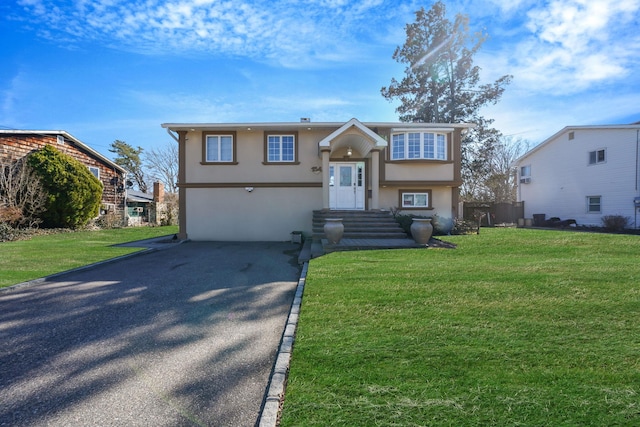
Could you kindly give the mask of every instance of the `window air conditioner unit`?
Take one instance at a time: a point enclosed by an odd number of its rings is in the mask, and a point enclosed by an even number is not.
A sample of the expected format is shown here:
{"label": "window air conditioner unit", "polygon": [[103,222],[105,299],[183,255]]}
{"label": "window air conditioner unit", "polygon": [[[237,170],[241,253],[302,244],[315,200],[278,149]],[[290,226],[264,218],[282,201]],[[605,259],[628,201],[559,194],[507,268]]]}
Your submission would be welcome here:
{"label": "window air conditioner unit", "polygon": [[527,178],[522,178],[520,179],[520,183],[525,184],[527,184],[531,182],[531,178],[529,177],[525,177]]}

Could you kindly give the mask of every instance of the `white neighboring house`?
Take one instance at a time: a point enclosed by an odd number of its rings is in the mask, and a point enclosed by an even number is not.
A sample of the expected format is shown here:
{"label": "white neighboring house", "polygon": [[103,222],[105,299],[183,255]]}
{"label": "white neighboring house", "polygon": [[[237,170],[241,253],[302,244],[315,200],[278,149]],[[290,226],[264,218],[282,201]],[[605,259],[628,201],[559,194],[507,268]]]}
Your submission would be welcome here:
{"label": "white neighboring house", "polygon": [[518,171],[518,200],[524,202],[525,218],[533,218],[537,214],[545,214],[546,218],[575,219],[578,225],[602,226],[601,217],[608,215],[620,215],[630,218],[629,227],[640,228],[640,177],[639,152],[640,122],[629,125],[570,126],[564,128],[516,160]]}

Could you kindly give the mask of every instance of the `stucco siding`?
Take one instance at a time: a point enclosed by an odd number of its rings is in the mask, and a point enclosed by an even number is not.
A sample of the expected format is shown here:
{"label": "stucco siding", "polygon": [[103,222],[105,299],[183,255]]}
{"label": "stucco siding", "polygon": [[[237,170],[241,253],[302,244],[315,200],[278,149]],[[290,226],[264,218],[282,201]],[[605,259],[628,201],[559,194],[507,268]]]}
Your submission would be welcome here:
{"label": "stucco siding", "polygon": [[188,132],[187,137],[186,154],[188,167],[186,171],[186,180],[190,183],[207,183],[214,182],[220,184],[242,182],[278,182],[282,183],[291,182],[322,182],[322,176],[313,172],[310,168],[321,166],[321,160],[318,154],[317,142],[325,136],[325,132],[314,132],[300,133],[298,143],[298,164],[282,165],[273,165],[265,164],[264,145],[264,133],[260,131],[238,131],[236,136],[237,164],[201,164],[203,156],[202,132]]}
{"label": "stucco siding", "polygon": [[186,194],[187,236],[193,240],[212,241],[289,241],[291,231],[301,231],[311,234],[312,210],[322,208],[322,188],[255,188],[251,193],[242,188],[214,188],[212,189],[187,189]]}
{"label": "stucco siding", "polygon": [[[410,214],[428,216],[437,215],[444,218],[452,218],[452,195],[451,188],[447,187],[421,187],[414,190],[418,192],[426,190],[431,190],[432,204],[433,209],[424,210],[412,209],[400,209],[403,214]],[[399,207],[399,194],[400,190],[407,190],[407,187],[387,187],[380,190],[380,208],[386,210]]]}
{"label": "stucco siding", "polygon": [[[460,184],[460,133],[472,124],[363,123],[354,118],[344,123],[314,123],[310,122],[276,123],[201,123],[163,124],[178,140],[180,156],[180,236],[198,240],[243,241],[286,241],[294,230],[311,234],[313,210],[355,207],[371,210],[399,206],[399,189],[430,193],[430,209],[409,210],[418,215],[438,215],[449,218],[453,215],[452,206],[457,200],[457,188]],[[388,163],[388,149],[391,130],[397,128],[399,133],[409,129],[434,129],[449,134],[447,161],[416,159]],[[286,162],[268,162],[265,144],[270,135],[293,135],[294,150],[287,146],[287,154],[293,153],[294,160]],[[210,148],[214,150],[208,160],[204,151],[206,135],[212,135]],[[271,152],[277,157],[284,149],[276,140]],[[214,135],[225,136],[224,146],[220,145]],[[345,166],[341,170],[335,167],[341,163]],[[346,188],[353,186],[353,194]],[[223,156],[225,161],[214,161]],[[351,176],[344,175],[350,168]],[[234,144],[229,151],[230,139]]]}
{"label": "stucco siding", "polygon": [[454,179],[454,167],[452,163],[425,162],[413,163],[408,161],[400,163],[385,163],[385,180],[394,181],[450,181]]}
{"label": "stucco siding", "polygon": [[[602,225],[601,218],[606,215],[620,215],[629,217],[634,224],[636,214],[633,199],[639,195],[636,186],[636,131],[632,129],[578,129],[567,131],[546,142],[544,146],[520,160],[518,167],[531,165],[531,183],[519,185],[519,200],[525,201],[525,217],[531,217],[535,214],[544,214],[548,217],[571,218],[584,225]],[[601,196],[601,212],[591,214],[587,210],[587,196]],[[598,150],[605,150],[606,161],[596,164],[589,164],[589,153]],[[569,139],[569,132],[573,132],[573,139]]]}

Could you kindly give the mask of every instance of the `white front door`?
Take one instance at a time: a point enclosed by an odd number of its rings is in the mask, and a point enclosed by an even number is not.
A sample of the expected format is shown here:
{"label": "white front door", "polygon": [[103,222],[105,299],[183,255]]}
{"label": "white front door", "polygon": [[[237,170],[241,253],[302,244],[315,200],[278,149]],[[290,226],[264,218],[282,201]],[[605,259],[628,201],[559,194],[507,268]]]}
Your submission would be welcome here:
{"label": "white front door", "polygon": [[365,190],[364,162],[359,162],[355,163],[330,163],[330,209],[343,209],[364,210]]}

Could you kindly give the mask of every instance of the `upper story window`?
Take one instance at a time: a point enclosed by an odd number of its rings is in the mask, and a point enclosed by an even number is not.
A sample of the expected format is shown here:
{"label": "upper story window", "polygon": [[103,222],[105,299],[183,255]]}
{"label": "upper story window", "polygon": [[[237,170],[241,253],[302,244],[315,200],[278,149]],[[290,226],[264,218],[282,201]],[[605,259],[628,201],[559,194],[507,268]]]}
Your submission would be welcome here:
{"label": "upper story window", "polygon": [[589,152],[589,165],[603,163],[606,161],[606,150],[604,149],[600,149],[593,151]]}
{"label": "upper story window", "polygon": [[447,160],[447,139],[445,134],[429,132],[403,132],[401,133],[393,133],[391,136],[391,160],[412,160],[416,159],[439,160]]}
{"label": "upper story window", "polygon": [[528,165],[520,167],[520,183],[522,183],[527,184],[531,182],[531,165]]}
{"label": "upper story window", "polygon": [[298,137],[297,132],[285,133],[265,132],[265,164],[299,164],[298,159]]}
{"label": "upper story window", "polygon": [[208,164],[236,164],[236,132],[203,132],[203,163]]}

